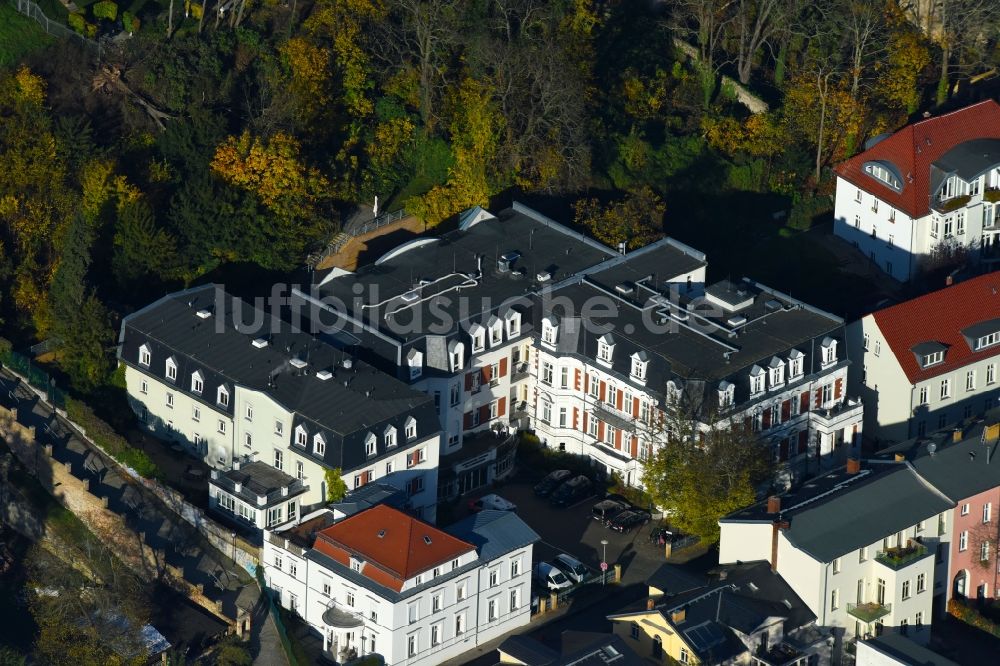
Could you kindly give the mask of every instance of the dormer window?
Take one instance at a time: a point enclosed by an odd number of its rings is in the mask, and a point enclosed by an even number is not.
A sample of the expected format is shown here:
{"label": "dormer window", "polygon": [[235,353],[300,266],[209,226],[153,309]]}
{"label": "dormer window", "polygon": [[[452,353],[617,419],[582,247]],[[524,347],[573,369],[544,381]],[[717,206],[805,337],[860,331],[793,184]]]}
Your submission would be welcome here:
{"label": "dormer window", "polygon": [[514,338],[520,335],[521,323],[521,314],[515,310],[511,309],[504,316],[505,321],[507,338],[510,339]]}
{"label": "dormer window", "polygon": [[631,370],[630,374],[632,379],[641,382],[645,382],[648,365],[648,354],[644,351],[635,352],[631,357]]}
{"label": "dormer window", "polygon": [[204,383],[203,377],[200,371],[195,371],[191,377],[191,391],[194,393],[199,394],[203,393]]}
{"label": "dormer window", "polygon": [[556,318],[552,316],[543,318],[542,323],[542,342],[547,345],[552,346],[556,345],[558,333],[558,326]]}
{"label": "dormer window", "polygon": [[665,397],[667,405],[674,405],[679,402],[681,395],[681,389],[672,381],[667,381]]}
{"label": "dormer window", "polygon": [[228,389],[224,386],[219,386],[217,393],[217,402],[220,406],[225,407],[229,406],[230,395]]}
{"label": "dormer window", "polygon": [[768,378],[769,384],[773,387],[783,386],[784,382],[784,362],[780,359],[774,356],[768,366]]}
{"label": "dormer window", "polygon": [[366,449],[366,456],[371,457],[376,455],[377,451],[377,439],[374,433],[369,432],[367,436],[365,445]]}
{"label": "dormer window", "polygon": [[878,180],[896,192],[901,192],[902,188],[902,180],[898,171],[894,166],[888,162],[880,161],[872,161],[864,163],[864,170],[869,176]]}
{"label": "dormer window", "polygon": [[837,362],[837,353],[836,349],[837,345],[837,341],[830,337],[825,337],[821,344],[821,365],[824,370]]}
{"label": "dormer window", "polygon": [[751,396],[759,395],[765,391],[765,372],[760,366],[756,365],[751,369],[750,376],[750,390]]}
{"label": "dormer window", "polygon": [[411,349],[407,354],[407,365],[409,369],[409,378],[413,380],[418,378],[422,375],[423,353],[415,349]]}
{"label": "dormer window", "polygon": [[1000,330],[977,338],[975,347],[977,351],[1000,343]]}
{"label": "dormer window", "polygon": [[804,355],[801,351],[794,349],[789,353],[788,366],[789,380],[793,380],[797,379],[803,375],[803,365]]}
{"label": "dormer window", "polygon": [[172,356],[166,360],[165,365],[166,378],[172,381],[176,381],[177,375],[177,364],[174,358]]}
{"label": "dormer window", "polygon": [[301,424],[295,428],[295,443],[300,446],[305,447],[307,444],[308,438],[308,434],[305,428]]}
{"label": "dormer window", "polygon": [[718,400],[720,409],[725,409],[733,406],[735,395],[735,385],[726,381],[724,381],[719,384],[718,391]]}
{"label": "dormer window", "polygon": [[937,351],[929,354],[924,355],[922,359],[922,363],[923,367],[928,367],[943,362],[944,358],[944,351]]}
{"label": "dormer window", "polygon": [[407,441],[411,441],[417,438],[417,423],[415,418],[411,416],[406,419],[405,426],[405,436]]}
{"label": "dormer window", "polygon": [[326,445],[325,438],[320,434],[316,434],[313,439],[313,451],[315,455],[320,456],[325,455],[325,449]]}
{"label": "dormer window", "polygon": [[495,315],[490,318],[488,323],[489,335],[489,342],[491,348],[501,344],[503,340],[503,322]]}
{"label": "dormer window", "polygon": [[139,364],[146,367],[149,367],[151,360],[151,351],[148,345],[144,344],[139,347]]}
{"label": "dormer window", "polygon": [[397,442],[397,432],[396,427],[390,426],[385,429],[383,437],[384,443],[386,448],[391,448],[396,446]]}
{"label": "dormer window", "polygon": [[462,369],[464,365],[464,344],[456,340],[452,340],[449,344],[449,367],[451,372],[456,372]]}
{"label": "dormer window", "polygon": [[481,352],[485,350],[485,329],[479,324],[473,324],[469,330],[471,341],[471,348],[473,353]]}
{"label": "dormer window", "polygon": [[598,349],[597,360],[605,365],[611,365],[613,357],[615,342],[611,334],[606,334],[598,340]]}

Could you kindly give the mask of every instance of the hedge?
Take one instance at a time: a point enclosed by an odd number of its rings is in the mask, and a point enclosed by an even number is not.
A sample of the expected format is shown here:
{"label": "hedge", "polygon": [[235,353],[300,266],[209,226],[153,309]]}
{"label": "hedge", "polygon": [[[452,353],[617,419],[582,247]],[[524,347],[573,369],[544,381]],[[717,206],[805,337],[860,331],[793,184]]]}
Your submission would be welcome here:
{"label": "hedge", "polygon": [[107,453],[120,463],[133,469],[144,478],[156,478],[160,476],[160,472],[153,461],[142,451],[133,447],[107,423],[95,415],[91,408],[82,402],[72,398],[67,398],[66,409],[68,417],[86,431],[87,436]]}
{"label": "hedge", "polygon": [[976,609],[967,603],[955,598],[948,601],[947,608],[950,615],[967,624],[990,634],[996,637],[1000,637],[1000,625],[987,618]]}

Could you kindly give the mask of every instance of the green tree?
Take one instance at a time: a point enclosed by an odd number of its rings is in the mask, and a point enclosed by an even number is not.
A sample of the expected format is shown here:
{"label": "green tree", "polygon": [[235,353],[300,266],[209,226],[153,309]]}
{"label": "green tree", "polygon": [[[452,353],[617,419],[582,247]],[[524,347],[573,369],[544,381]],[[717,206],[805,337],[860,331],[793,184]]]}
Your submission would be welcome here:
{"label": "green tree", "polygon": [[597,199],[580,199],[574,205],[576,223],[587,228],[594,237],[612,247],[616,247],[621,243],[626,243],[628,249],[635,249],[647,245],[663,236],[663,217],[666,207],[660,198],[646,185],[629,193],[621,200],[602,206]]}
{"label": "green tree", "polygon": [[175,272],[178,260],[176,239],[165,230],[157,226],[152,210],[143,199],[123,205],[119,211],[114,237],[114,250],[112,262],[112,270],[120,288],[134,292],[137,286],[145,280],[163,281],[171,278]]}
{"label": "green tree", "polygon": [[703,431],[692,418],[671,419],[671,427],[665,429],[662,446],[654,447],[654,453],[644,462],[643,483],[658,507],[666,510],[678,528],[711,543],[719,539],[719,518],[755,502],[757,487],[772,475],[772,459],[769,449],[757,436],[740,425],[715,423]]}
{"label": "green tree", "polygon": [[339,468],[325,469],[325,475],[327,502],[336,502],[341,500],[347,494],[348,488],[342,477],[342,470]]}

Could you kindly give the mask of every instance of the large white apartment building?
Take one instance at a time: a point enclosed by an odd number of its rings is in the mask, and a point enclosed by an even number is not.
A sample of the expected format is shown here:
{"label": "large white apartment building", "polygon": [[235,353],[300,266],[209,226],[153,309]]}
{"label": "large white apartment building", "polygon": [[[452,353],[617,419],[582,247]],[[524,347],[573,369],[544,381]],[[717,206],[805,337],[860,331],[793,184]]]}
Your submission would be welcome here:
{"label": "large white apartment building", "polygon": [[440,428],[431,398],[305,332],[292,329],[272,313],[266,313],[230,296],[214,284],[170,294],[123,320],[118,358],[124,366],[129,402],[141,421],[156,435],[174,441],[221,472],[233,469],[237,462],[261,462],[288,476],[257,474],[264,482],[256,485],[251,500],[265,497],[265,503],[247,501],[248,488],[237,489],[224,476],[213,478],[211,505],[247,527],[259,525],[258,509],[267,505],[265,525],[287,521],[288,502],[270,506],[272,494],[295,490],[296,511],[326,501],[327,471],[337,469],[350,489],[376,480],[404,490],[410,497],[410,508],[431,521],[435,514]]}
{"label": "large white apartment building", "polygon": [[539,537],[512,512],[484,511],[442,530],[381,503],[337,521],[333,511],[325,510],[266,532],[262,556],[266,584],[284,607],[297,614],[323,637],[323,650],[341,664],[355,657],[378,653],[388,665],[439,664],[530,622],[532,550]]}
{"label": "large white apartment building", "polygon": [[866,150],[835,167],[837,178],[834,226],[835,234],[852,243],[886,273],[901,282],[913,278],[932,254],[967,249],[984,260],[997,260],[1000,223],[1000,103],[987,100],[959,110],[913,123],[890,135],[882,135],[869,142]]}
{"label": "large white apartment building", "polygon": [[911,635],[914,640],[927,643],[933,611],[944,607],[948,551],[954,502],[919,476],[906,462],[883,461],[862,469],[858,460],[850,460],[847,467],[809,481],[801,487],[721,519],[720,564],[762,559],[767,560],[817,617],[816,625],[834,629],[842,639],[881,634],[886,628]]}
{"label": "large white apartment building", "polygon": [[1000,273],[990,273],[869,314],[848,326],[848,352],[856,361],[857,372],[851,374],[849,387],[852,394],[860,395],[865,404],[865,435],[883,441],[901,441],[928,433],[982,414],[996,406],[1000,388],[997,375],[1000,351]]}
{"label": "large white apartment building", "polygon": [[776,458],[798,472],[857,443],[861,427],[861,403],[847,399],[843,321],[748,279],[706,286],[706,255],[669,238],[631,252],[618,252],[517,204],[495,216],[477,208],[463,214],[458,229],[436,238],[417,238],[354,272],[335,270],[322,277],[311,293],[295,292],[318,320],[335,313],[341,328],[330,335],[366,350],[366,359],[434,396],[443,429],[439,495],[450,498],[485,485],[510,471],[515,441],[481,431],[532,427],[548,446],[591,457],[600,468],[634,485],[641,484],[641,461],[663,437],[658,418],[674,400],[681,400],[707,423],[722,420],[746,424],[772,441]]}

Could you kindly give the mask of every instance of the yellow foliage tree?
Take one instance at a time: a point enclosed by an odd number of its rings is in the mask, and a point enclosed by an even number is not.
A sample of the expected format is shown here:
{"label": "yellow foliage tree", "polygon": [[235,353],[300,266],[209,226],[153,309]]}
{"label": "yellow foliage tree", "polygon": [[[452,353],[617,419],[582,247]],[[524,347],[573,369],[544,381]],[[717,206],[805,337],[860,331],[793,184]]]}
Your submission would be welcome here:
{"label": "yellow foliage tree", "polygon": [[291,38],[281,46],[280,53],[289,72],[290,79],[287,83],[287,90],[294,102],[296,115],[301,122],[309,123],[316,119],[329,107],[332,100],[329,56],[327,51],[301,37],[296,36]]}
{"label": "yellow foliage tree", "polygon": [[783,149],[781,134],[782,130],[774,116],[764,113],[751,115],[744,122],[730,116],[715,117],[706,115],[702,121],[702,129],[710,146],[730,156],[740,153],[759,158],[773,157]]}
{"label": "yellow foliage tree", "polygon": [[880,65],[879,90],[884,100],[897,111],[910,115],[917,110],[920,100],[919,79],[930,63],[931,59],[929,44],[924,36],[908,19],[896,2],[891,2],[888,12],[890,28],[888,48],[885,63]]}

